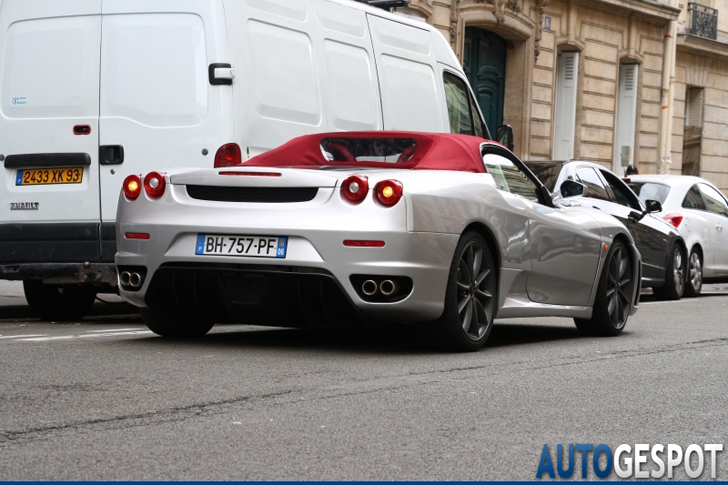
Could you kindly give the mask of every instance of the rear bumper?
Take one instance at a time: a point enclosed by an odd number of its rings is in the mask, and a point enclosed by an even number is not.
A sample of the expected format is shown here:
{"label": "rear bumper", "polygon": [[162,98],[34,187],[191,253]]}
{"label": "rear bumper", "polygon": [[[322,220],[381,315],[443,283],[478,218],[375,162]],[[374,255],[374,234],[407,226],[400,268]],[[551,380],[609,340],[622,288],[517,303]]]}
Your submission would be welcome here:
{"label": "rear bumper", "polygon": [[116,284],[115,268],[113,262],[113,256],[116,250],[115,228],[113,223],[93,223],[10,223],[0,224],[0,279],[16,280],[33,279],[52,280],[57,283],[86,282]]}

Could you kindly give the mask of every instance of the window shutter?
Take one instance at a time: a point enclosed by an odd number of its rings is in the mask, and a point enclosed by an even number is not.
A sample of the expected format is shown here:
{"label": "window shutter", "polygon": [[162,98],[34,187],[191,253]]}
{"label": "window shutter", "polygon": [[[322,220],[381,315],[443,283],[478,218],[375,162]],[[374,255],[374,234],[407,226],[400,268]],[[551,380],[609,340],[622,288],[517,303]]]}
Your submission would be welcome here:
{"label": "window shutter", "polygon": [[554,136],[553,159],[558,160],[573,160],[575,137],[575,125],[578,75],[578,62],[579,56],[578,52],[565,52],[558,55],[557,77]]}
{"label": "window shutter", "polygon": [[638,65],[634,64],[622,64],[620,67],[620,74],[618,100],[616,123],[616,130],[614,154],[614,171],[619,174],[622,174],[624,169],[627,165],[634,164],[634,149],[637,100],[638,78]]}
{"label": "window shutter", "polygon": [[703,88],[690,88],[688,92],[688,100],[686,112],[686,124],[689,126],[701,126],[702,122]]}

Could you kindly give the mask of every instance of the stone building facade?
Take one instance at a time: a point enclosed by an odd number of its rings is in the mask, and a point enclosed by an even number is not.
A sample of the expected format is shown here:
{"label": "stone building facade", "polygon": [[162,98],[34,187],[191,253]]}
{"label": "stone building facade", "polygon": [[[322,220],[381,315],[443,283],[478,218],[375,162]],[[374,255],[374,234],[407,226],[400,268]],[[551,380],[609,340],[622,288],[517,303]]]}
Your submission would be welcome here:
{"label": "stone building facade", "polygon": [[[533,160],[577,159],[597,162],[619,173],[631,163],[643,173],[691,171],[709,179],[728,192],[728,18],[728,0],[700,0],[710,9],[725,10],[719,21],[715,41],[695,36],[689,28],[694,5],[686,0],[412,0],[408,9],[399,9],[435,25],[448,38],[465,69],[489,125],[504,123],[513,126],[516,139],[515,151],[521,158]],[[700,129],[686,123],[687,95],[701,103]]]}

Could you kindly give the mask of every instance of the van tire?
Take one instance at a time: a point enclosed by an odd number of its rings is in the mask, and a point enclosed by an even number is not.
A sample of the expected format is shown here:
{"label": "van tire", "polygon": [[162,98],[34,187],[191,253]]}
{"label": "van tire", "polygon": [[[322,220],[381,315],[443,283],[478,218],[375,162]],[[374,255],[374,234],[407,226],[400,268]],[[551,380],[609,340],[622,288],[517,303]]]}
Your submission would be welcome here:
{"label": "van tire", "polygon": [[23,280],[23,286],[26,299],[33,313],[44,321],[68,321],[79,320],[88,314],[96,298],[96,289],[92,287],[86,287],[78,285],[57,285],[45,284],[40,280]]}
{"label": "van tire", "polygon": [[208,333],[210,329],[215,325],[211,319],[195,318],[185,315],[178,311],[172,311],[162,312],[146,307],[148,308],[140,308],[141,315],[145,323],[150,330],[160,336],[170,338],[189,338],[200,337]]}

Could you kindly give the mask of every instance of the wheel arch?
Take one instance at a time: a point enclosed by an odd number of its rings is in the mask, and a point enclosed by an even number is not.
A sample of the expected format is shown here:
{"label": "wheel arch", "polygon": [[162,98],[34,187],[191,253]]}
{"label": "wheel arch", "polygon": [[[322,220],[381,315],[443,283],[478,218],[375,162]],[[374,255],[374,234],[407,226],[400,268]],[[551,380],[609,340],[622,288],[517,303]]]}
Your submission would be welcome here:
{"label": "wheel arch", "polygon": [[488,245],[495,264],[498,277],[500,277],[501,261],[501,254],[497,240],[492,231],[482,222],[473,222],[464,228],[461,235],[469,231],[473,231],[479,233],[485,240]]}

